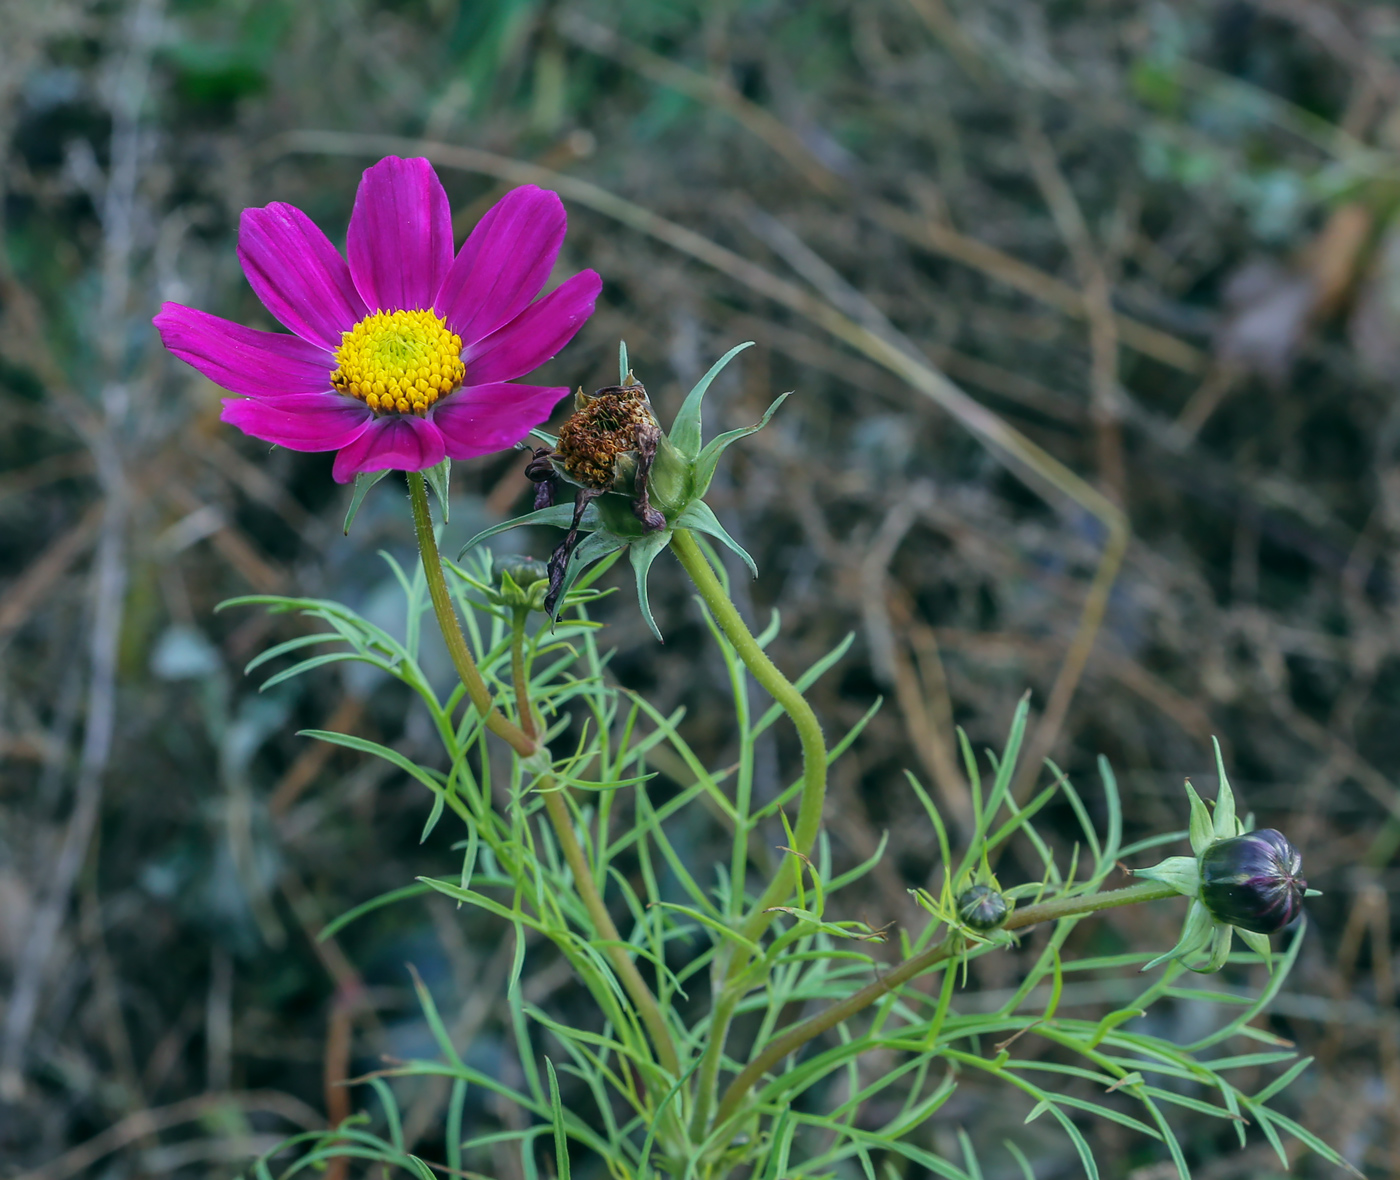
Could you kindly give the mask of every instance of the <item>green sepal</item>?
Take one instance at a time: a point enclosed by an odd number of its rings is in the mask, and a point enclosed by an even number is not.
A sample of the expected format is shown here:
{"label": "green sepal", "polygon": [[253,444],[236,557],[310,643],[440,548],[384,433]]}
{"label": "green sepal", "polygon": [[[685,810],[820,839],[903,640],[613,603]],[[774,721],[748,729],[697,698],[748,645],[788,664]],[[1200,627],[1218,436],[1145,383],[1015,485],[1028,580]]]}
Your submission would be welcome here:
{"label": "green sepal", "polygon": [[1219,780],[1219,787],[1214,811],[1213,826],[1216,839],[1234,838],[1243,831],[1238,821],[1235,801],[1224,766],[1219,741],[1212,737]]}
{"label": "green sepal", "polygon": [[1235,928],[1228,925],[1216,925],[1214,933],[1211,954],[1204,966],[1196,966],[1183,960],[1185,967],[1199,974],[1209,974],[1218,972],[1224,967],[1229,957]]}
{"label": "green sepal", "polygon": [[702,500],[693,500],[674,522],[675,526],[701,532],[718,540],[742,558],[755,578],[759,577],[756,564],[752,558],[727,532],[720,523],[710,507]]}
{"label": "green sepal", "polygon": [[[734,347],[721,357],[696,384],[687,395],[673,422],[669,435],[671,442],[686,459],[694,460],[701,451],[702,431],[702,401],[709,387],[715,378],[737,354],[753,345],[754,341],[748,341]],[[625,371],[626,365],[624,344],[621,366]]]}
{"label": "green sepal", "polygon": [[558,436],[547,431],[537,428],[531,428],[529,434],[541,441],[552,450],[557,449],[558,441]]}
{"label": "green sepal", "polygon": [[708,489],[719,460],[723,453],[734,441],[760,431],[768,422],[781,404],[791,395],[790,391],[781,395],[771,404],[758,423],[751,426],[730,431],[718,436],[703,448],[695,459],[693,477],[694,497],[702,497]]}
{"label": "green sepal", "polygon": [[665,642],[650,610],[647,581],[650,568],[657,555],[670,544],[672,534],[669,529],[649,534],[629,546],[629,555],[636,577],[637,596],[642,615],[658,642]]}
{"label": "green sepal", "polygon": [[597,514],[597,528],[607,531],[618,537],[625,543],[640,539],[647,535],[647,530],[633,510],[633,500],[620,493],[609,492],[595,499],[589,508]]}
{"label": "green sepal", "polygon": [[1254,951],[1263,957],[1267,968],[1272,972],[1272,945],[1269,935],[1246,930],[1236,927],[1236,931],[1245,943]]}
{"label": "green sepal", "polygon": [[391,472],[387,469],[377,471],[356,473],[352,498],[345,519],[343,529],[344,535],[348,535],[353,521],[366,495],[371,488]]}
{"label": "green sepal", "polygon": [[[567,503],[536,510],[490,527],[473,536],[459,551],[458,562],[470,550],[488,538],[508,530],[523,526],[540,525],[569,528],[573,520],[574,504]],[[594,505],[589,505],[582,516],[580,528],[585,531],[591,531],[599,527]]]}
{"label": "green sepal", "polygon": [[1190,803],[1189,837],[1193,852],[1198,856],[1206,850],[1217,838],[1209,809],[1197,793],[1189,779],[1184,782]]}
{"label": "green sepal", "polygon": [[435,493],[442,510],[442,518],[444,523],[448,523],[449,509],[448,498],[449,494],[450,474],[452,459],[445,458],[439,464],[423,469],[420,473],[426,480]]}
{"label": "green sepal", "polygon": [[1171,959],[1180,959],[1201,949],[1210,937],[1214,924],[1208,912],[1199,900],[1192,900],[1179,942],[1173,948],[1144,965],[1140,970],[1146,972]]}
{"label": "green sepal", "polygon": [[1133,870],[1134,876],[1161,882],[1168,885],[1179,893],[1192,898],[1198,897],[1200,878],[1199,863],[1195,857],[1177,856],[1168,858],[1156,865],[1146,868]]}
{"label": "green sepal", "polygon": [[627,385],[627,377],[630,371],[627,346],[625,340],[619,340],[619,384],[624,386]]}
{"label": "green sepal", "polygon": [[606,532],[600,531],[591,534],[580,543],[571,555],[556,603],[552,621],[556,620],[560,611],[564,608],[570,590],[577,579],[587,567],[622,548],[625,542]]}

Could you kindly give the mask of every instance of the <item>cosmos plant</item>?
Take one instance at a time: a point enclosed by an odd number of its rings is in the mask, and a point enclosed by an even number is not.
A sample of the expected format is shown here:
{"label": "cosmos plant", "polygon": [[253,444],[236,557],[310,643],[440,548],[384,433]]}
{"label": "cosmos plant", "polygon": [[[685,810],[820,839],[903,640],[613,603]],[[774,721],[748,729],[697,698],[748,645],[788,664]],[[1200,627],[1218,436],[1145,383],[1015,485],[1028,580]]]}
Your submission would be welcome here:
{"label": "cosmos plant", "polygon": [[[1111,1119],[1186,1177],[1193,1161],[1173,1130],[1172,1107],[1218,1117],[1240,1137],[1263,1136],[1287,1167],[1286,1133],[1343,1168],[1351,1165],[1272,1102],[1308,1064],[1254,1021],[1281,987],[1302,945],[1305,886],[1299,854],[1282,834],[1241,821],[1217,747],[1218,793],[1213,813],[1189,785],[1190,829],[1126,841],[1113,769],[1100,759],[1100,790],[1088,801],[1058,767],[1029,799],[1011,790],[1030,711],[1023,699],[999,754],[980,757],[960,732],[970,819],[951,826],[913,775],[906,786],[927,817],[935,880],[912,891],[920,918],[905,926],[854,897],[885,851],[851,865],[827,837],[826,776],[880,705],[832,741],[803,694],[846,655],[852,636],[792,679],[779,669],[780,616],[754,636],[733,603],[715,542],[757,571],[704,500],[726,448],[769,423],[782,397],[757,422],[703,439],[702,404],[709,386],[746,345],[733,348],[696,382],[666,431],[622,347],[617,384],[578,390],[556,434],[544,426],[568,390],[517,383],[568,343],[594,308],[601,280],[585,269],[544,294],[566,233],[558,196],[529,186],[503,196],[454,254],[448,198],[427,161],[387,158],[364,173],[342,255],[304,213],[280,202],[244,212],[238,250],[250,286],[289,334],[256,330],[170,303],[154,319],[170,351],[229,392],[223,419],[256,438],[295,450],[335,452],[333,478],[354,484],[346,526],[372,484],[403,471],[421,561],[398,576],[406,601],[397,636],[333,600],[262,595],[228,602],[301,615],[306,626],[252,660],[267,688],[339,661],[357,661],[410,688],[443,749],[426,765],[359,734],[317,730],[304,736],[384,759],[426,789],[425,838],[447,819],[459,830],[460,872],[419,878],[338,918],[326,933],[420,893],[437,892],[474,911],[515,947],[505,1003],[512,1061],[469,1052],[415,978],[436,1055],[387,1065],[359,1081],[376,1099],[340,1125],[297,1137],[250,1165],[260,1180],[357,1158],[428,1176],[500,1174],[502,1151],[520,1175],[766,1179],[926,1174],[974,1180],[988,1167],[1035,1175],[1022,1144],[945,1131],[959,1086],[1004,1085],[1030,1121],[1048,1115],[1063,1131],[1087,1177],[1100,1175],[1083,1122]],[[713,766],[688,744],[681,720],[613,682],[594,613],[610,568],[627,554],[642,616],[660,640],[647,589],[654,562],[669,552],[690,580],[729,680],[736,754]],[[534,510],[473,537],[453,561],[442,558],[427,489],[435,489],[445,522],[450,463],[518,446],[536,491]],[[1074,930],[1104,910],[1168,903],[1189,897],[1185,931],[1173,949],[1093,956]],[[1178,1045],[1137,1023],[1153,1006],[1217,996],[1228,1006],[1213,1032]],[[449,1096],[432,1152],[420,1155],[402,1136],[403,1085],[443,1078]],[[756,742],[785,716],[798,738],[789,782],[765,796],[756,775]],[[566,1007],[532,1004],[521,978],[548,946],[568,964],[577,985]],[[966,1001],[975,959],[1017,953],[1021,983],[993,1009]],[[443,695],[420,666],[420,616],[433,610],[459,681]],[[1100,972],[1127,1001],[1105,1014],[1070,1003],[1067,974]],[[486,545],[520,525],[555,529],[546,554],[500,555]],[[1067,865],[1037,821],[1052,803],[1081,828]],[[1139,882],[1112,889],[1121,866],[1189,834],[1192,851],[1138,871]],[[717,863],[696,864],[689,851],[718,823],[730,848]],[[1229,989],[1210,994],[1180,983],[1185,970],[1229,971]],[[1262,991],[1249,993],[1255,963],[1272,968]],[[1045,925],[1032,954],[1021,933]]]}

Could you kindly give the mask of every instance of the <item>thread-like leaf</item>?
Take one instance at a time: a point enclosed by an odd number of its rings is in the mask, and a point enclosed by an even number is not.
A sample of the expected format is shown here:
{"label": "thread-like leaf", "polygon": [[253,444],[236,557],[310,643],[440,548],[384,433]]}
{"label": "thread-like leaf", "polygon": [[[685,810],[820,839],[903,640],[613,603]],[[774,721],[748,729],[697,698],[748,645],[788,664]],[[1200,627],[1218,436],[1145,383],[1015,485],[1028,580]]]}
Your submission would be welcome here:
{"label": "thread-like leaf", "polygon": [[[459,550],[457,560],[461,561],[464,555],[484,540],[511,529],[533,525],[544,525],[568,529],[572,521],[574,507],[572,503],[564,503],[536,510],[489,527],[477,533]],[[580,526],[583,531],[592,531],[598,527],[596,507],[590,504],[584,511]]]}
{"label": "thread-like leaf", "polygon": [[555,1147],[556,1173],[558,1180],[570,1180],[571,1172],[563,1111],[557,1079],[552,1061],[546,1056],[551,1112],[551,1117]]}

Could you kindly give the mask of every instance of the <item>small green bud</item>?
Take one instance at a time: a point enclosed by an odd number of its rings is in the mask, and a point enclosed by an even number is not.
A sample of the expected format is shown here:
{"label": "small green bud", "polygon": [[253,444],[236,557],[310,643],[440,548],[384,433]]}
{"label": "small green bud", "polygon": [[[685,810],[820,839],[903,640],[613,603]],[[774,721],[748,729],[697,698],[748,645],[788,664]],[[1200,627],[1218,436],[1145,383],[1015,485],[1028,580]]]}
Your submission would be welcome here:
{"label": "small green bud", "polygon": [[985,884],[976,884],[965,891],[955,900],[959,920],[971,929],[984,932],[994,930],[1005,921],[1009,910],[1003,895]]}
{"label": "small green bud", "polygon": [[548,588],[548,569],[544,563],[526,556],[509,556],[497,562],[495,568],[498,600],[505,606],[537,611],[544,610],[544,601]]}

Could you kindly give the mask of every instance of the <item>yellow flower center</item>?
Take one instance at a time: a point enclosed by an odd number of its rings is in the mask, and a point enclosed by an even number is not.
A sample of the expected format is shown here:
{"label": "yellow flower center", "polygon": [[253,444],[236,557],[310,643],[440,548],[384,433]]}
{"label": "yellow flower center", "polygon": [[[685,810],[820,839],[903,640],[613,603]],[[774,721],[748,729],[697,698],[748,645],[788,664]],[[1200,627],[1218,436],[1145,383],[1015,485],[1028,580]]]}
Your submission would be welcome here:
{"label": "yellow flower center", "polygon": [[373,313],[342,334],[342,342],[335,355],[338,366],[330,377],[333,388],[366,403],[377,414],[425,414],[431,405],[460,386],[466,369],[461,358],[462,342],[432,310],[424,309]]}

